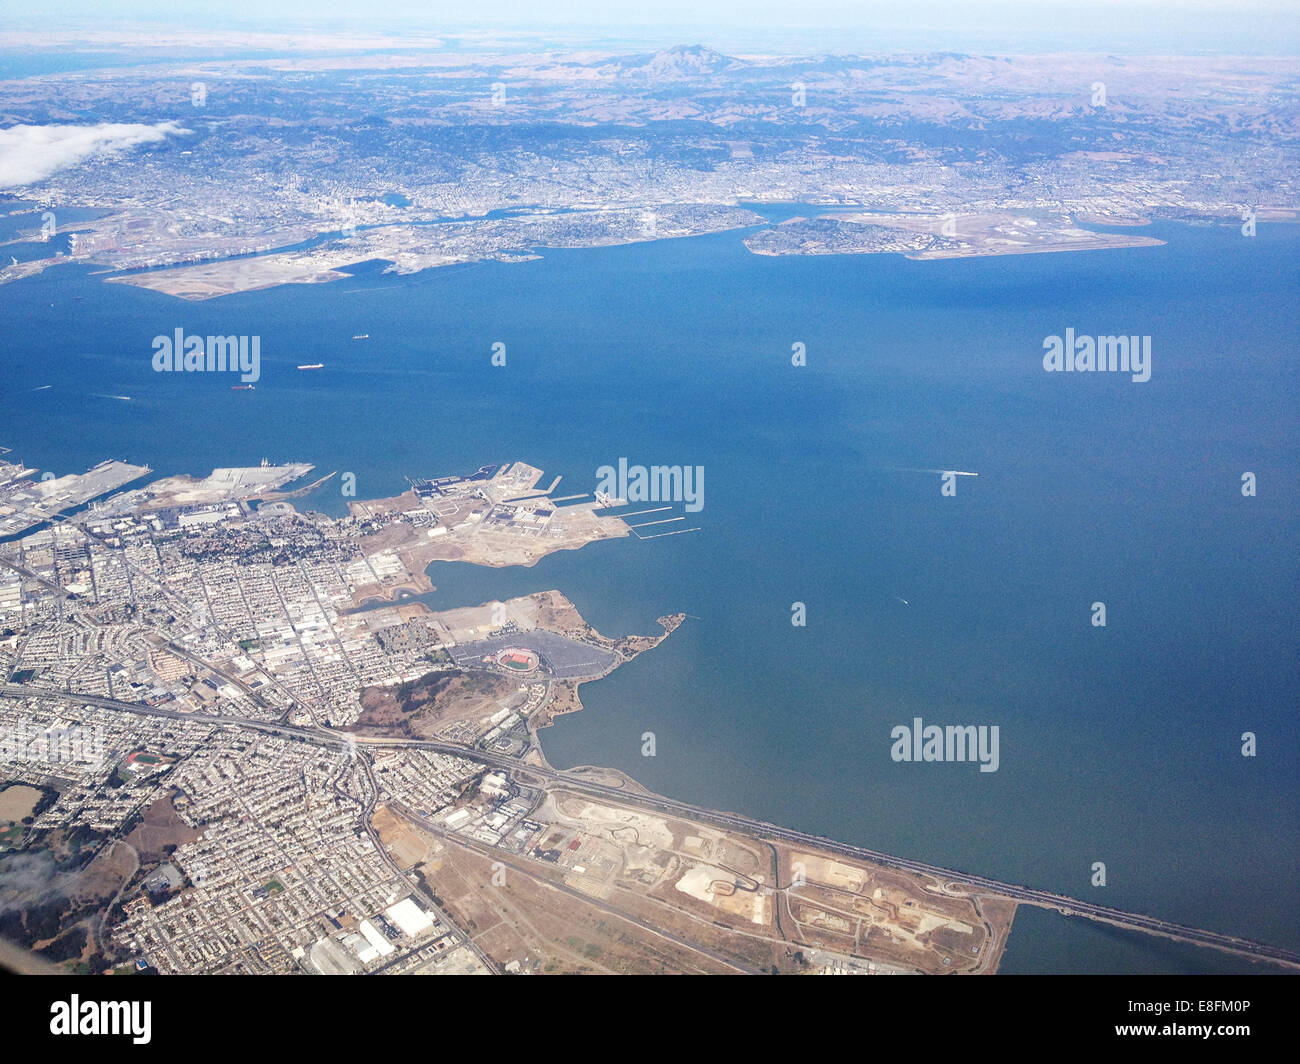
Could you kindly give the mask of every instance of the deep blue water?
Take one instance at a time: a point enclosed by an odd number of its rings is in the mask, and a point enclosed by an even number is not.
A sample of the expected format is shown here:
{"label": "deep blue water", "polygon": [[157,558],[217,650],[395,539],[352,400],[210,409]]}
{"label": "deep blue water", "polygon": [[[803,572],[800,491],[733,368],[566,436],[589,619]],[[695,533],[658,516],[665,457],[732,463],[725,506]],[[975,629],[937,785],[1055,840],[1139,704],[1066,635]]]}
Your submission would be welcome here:
{"label": "deep blue water", "polygon": [[[356,474],[360,496],[395,494],[409,477],[462,471],[518,457],[564,478],[559,494],[592,490],[597,466],[618,462],[704,466],[703,532],[649,541],[623,540],[550,556],[529,570],[433,565],[434,603],[459,606],[559,586],[602,633],[651,632],[655,616],[680,611],[694,617],[659,648],[581,691],[586,709],[543,733],[552,763],[616,765],[660,792],[930,861],[1298,948],[1297,563],[1296,233],[1265,224],[1251,241],[1234,228],[1155,226],[1167,247],[925,263],[889,256],[772,259],[749,255],[735,233],[617,248],[545,252],[541,261],[445,269],[402,279],[366,264],[354,280],[189,303],[102,281],[74,266],[0,289],[0,441],[29,464],[63,473],[111,456],[148,463],[162,474],[293,458]],[[1005,970],[1254,970],[1243,962],[1023,910]],[[174,330],[261,335],[264,375],[253,392],[231,392],[229,380],[151,372],[151,338]],[[1143,385],[1114,374],[1048,375],[1040,368],[1043,336],[1067,329],[1153,336],[1153,378]],[[969,764],[895,764],[889,729],[918,715],[933,724],[998,724],[1002,766],[984,775]],[[978,471],[944,499],[934,468]],[[337,478],[309,504],[342,513]],[[1241,732],[1258,734],[1259,757],[1240,756]],[[1089,625],[1090,603],[1107,604],[1107,628]],[[1106,862],[1109,886],[1089,885],[1092,862]],[[1240,496],[1244,470],[1258,475],[1258,498]],[[807,628],[790,626],[792,602],[807,604]],[[644,731],[656,733],[657,757],[639,756]],[[808,366],[789,365],[793,342],[807,345]],[[495,341],[507,344],[507,366],[489,364]]]}

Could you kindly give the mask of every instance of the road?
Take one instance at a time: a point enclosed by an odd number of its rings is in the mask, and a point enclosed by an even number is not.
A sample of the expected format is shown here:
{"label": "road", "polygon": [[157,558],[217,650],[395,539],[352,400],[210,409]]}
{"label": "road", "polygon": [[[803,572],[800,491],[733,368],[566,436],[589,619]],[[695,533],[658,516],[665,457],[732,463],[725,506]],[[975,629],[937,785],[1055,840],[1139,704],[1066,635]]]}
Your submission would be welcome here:
{"label": "road", "polygon": [[[369,786],[369,792],[363,804],[362,823],[374,846],[376,852],[389,870],[404,883],[409,883],[407,874],[390,854],[373,825],[373,815],[380,791],[370,761],[358,757],[357,762],[362,768]],[[501,970],[465,929],[460,927],[440,905],[426,892],[418,886],[411,886],[412,893],[426,910],[433,913],[443,926],[454,932],[458,940],[468,948],[491,974],[502,974]],[[334,784],[335,791],[343,798],[349,798],[336,777]]]}
{"label": "road", "polygon": [[[942,883],[952,881],[976,893],[987,893],[1076,916],[1300,969],[1300,952],[1213,931],[1190,927],[1143,914],[1132,913],[1025,886],[1017,885],[855,846],[732,813],[713,810],[658,795],[646,795],[595,782],[548,767],[524,765],[512,757],[435,740],[351,737],[355,745],[388,748],[413,747],[464,758],[513,774],[519,771],[558,787],[620,803],[728,828],[761,838],[827,851],[850,859],[873,862],[893,869],[930,876]],[[327,729],[182,712],[95,696],[49,691],[9,684],[0,688],[0,697],[49,697],[144,715],[238,727],[319,743],[347,746],[349,736]]]}

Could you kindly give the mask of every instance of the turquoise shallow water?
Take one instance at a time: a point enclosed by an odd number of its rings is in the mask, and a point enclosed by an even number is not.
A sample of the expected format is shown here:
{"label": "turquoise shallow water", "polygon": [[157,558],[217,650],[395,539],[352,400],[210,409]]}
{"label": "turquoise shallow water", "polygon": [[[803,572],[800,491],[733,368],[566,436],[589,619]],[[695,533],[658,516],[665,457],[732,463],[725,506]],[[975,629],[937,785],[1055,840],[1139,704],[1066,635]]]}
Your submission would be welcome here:
{"label": "turquoise shallow water", "polygon": [[[692,535],[601,543],[517,570],[433,565],[434,603],[454,606],[559,586],[603,633],[651,632],[655,616],[680,610],[694,617],[659,648],[582,691],[586,710],[543,733],[553,763],[617,765],[656,790],[898,853],[1299,947],[1297,912],[1296,526],[1295,235],[1267,225],[1250,241],[1231,228],[1155,227],[1165,248],[922,264],[892,257],[773,259],[749,255],[734,234],[619,248],[554,252],[528,264],[488,264],[399,278],[365,265],[353,281],[188,303],[100,281],[72,267],[2,289],[0,439],[30,464],[62,473],[110,456],[148,462],[162,474],[297,457],[355,475],[361,496],[391,495],[414,477],[518,458],[565,477],[562,494],[593,489],[598,465],[628,461],[705,467],[705,504]],[[1023,916],[1007,970],[1252,970],[1201,950],[1187,953],[1036,913]],[[175,329],[260,335],[264,366],[255,392],[231,392],[228,381],[152,373],[150,339]],[[1153,336],[1152,381],[1043,373],[1041,340],[1066,330]],[[889,759],[890,729],[919,715],[929,724],[998,724],[1002,765],[898,764]],[[943,499],[934,468],[977,471]],[[341,513],[336,480],[310,503]],[[1259,734],[1259,758],[1239,756],[1242,731]],[[1258,474],[1259,497],[1240,497],[1241,471]],[[1107,602],[1109,626],[1090,627],[1089,604]],[[1106,861],[1109,886],[1090,887],[1090,865]],[[642,732],[656,732],[658,756],[640,757]],[[790,626],[792,602],[807,604],[807,628]],[[807,345],[808,366],[790,367],[793,342]],[[507,344],[506,368],[488,362],[496,341]],[[292,366],[320,361],[326,370],[301,375]]]}

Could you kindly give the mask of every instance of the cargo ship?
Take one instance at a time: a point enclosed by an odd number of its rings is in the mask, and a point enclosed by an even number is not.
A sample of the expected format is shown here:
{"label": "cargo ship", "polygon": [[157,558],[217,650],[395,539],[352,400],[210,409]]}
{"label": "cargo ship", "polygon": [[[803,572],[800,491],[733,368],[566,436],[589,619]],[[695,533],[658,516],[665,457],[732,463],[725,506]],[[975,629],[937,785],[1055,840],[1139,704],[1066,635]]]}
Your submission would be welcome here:
{"label": "cargo ship", "polygon": [[254,385],[250,384],[240,384],[231,386],[231,390],[254,390]]}
{"label": "cargo ship", "polygon": [[319,363],[314,364],[305,364],[296,366],[298,370],[317,370],[323,368],[323,364]]}
{"label": "cargo ship", "polygon": [[361,340],[370,339],[369,334],[357,334],[352,337],[352,340]]}

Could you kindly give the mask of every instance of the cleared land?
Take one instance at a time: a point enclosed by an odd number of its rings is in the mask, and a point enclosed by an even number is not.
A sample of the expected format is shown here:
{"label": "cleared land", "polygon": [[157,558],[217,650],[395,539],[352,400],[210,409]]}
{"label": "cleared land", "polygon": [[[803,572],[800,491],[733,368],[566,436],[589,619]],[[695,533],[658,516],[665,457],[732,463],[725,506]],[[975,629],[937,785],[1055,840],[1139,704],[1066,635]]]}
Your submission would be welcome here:
{"label": "cleared land", "polygon": [[528,817],[533,833],[520,853],[507,851],[402,810],[383,810],[374,821],[384,843],[402,865],[415,870],[495,962],[541,972],[851,971],[869,974],[996,972],[1016,907],[1010,899],[968,896],[959,885],[785,845],[562,790],[548,792]]}
{"label": "cleared land", "polygon": [[30,815],[41,797],[41,791],[36,788],[20,785],[11,785],[0,791],[0,821],[17,822]]}

